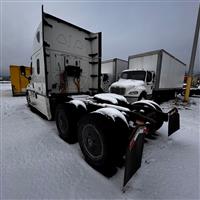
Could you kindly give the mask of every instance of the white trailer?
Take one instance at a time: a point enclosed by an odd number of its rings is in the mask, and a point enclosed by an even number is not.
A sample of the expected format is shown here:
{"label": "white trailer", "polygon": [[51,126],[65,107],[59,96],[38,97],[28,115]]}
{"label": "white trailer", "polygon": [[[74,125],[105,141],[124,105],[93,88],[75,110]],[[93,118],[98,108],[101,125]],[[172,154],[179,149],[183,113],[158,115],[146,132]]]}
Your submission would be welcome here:
{"label": "white trailer", "polygon": [[119,79],[122,72],[122,71],[127,69],[128,67],[128,61],[117,58],[113,58],[115,59],[111,59],[103,61],[102,60],[101,71],[102,77],[101,86],[104,92],[108,92],[108,89],[112,83],[117,81]]}
{"label": "white trailer", "polygon": [[162,99],[167,97],[170,98],[174,97],[175,93],[181,91],[182,86],[184,78],[186,68],[184,63],[178,59],[173,56],[165,50],[161,49],[162,50],[153,51],[141,54],[130,56],[128,60],[129,64],[129,69],[124,71],[123,72],[119,81],[112,84],[110,88],[111,92],[123,95],[130,101],[134,101],[138,99],[147,98]]}

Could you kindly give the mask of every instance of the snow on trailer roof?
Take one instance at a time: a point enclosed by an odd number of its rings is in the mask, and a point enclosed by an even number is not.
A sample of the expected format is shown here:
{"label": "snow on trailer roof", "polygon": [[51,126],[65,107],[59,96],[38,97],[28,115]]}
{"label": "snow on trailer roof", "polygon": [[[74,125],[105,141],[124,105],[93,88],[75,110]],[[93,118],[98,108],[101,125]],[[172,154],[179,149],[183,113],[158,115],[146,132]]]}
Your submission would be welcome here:
{"label": "snow on trailer roof", "polygon": [[129,59],[141,57],[148,56],[161,53],[164,52],[169,55],[169,56],[173,58],[179,62],[186,66],[187,65],[180,60],[165,50],[163,49],[158,49],[160,50],[151,51],[143,53],[132,55],[131,54],[128,58],[129,61]]}

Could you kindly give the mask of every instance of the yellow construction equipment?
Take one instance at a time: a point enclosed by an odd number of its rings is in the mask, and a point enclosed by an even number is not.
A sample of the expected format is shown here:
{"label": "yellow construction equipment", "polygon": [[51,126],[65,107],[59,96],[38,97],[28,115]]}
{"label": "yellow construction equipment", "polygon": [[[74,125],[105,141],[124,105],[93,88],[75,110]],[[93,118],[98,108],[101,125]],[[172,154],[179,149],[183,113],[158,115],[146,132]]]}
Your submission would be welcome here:
{"label": "yellow construction equipment", "polygon": [[24,66],[10,65],[10,76],[12,88],[12,92],[13,96],[18,96],[27,94],[26,93],[26,88],[29,82],[28,77],[30,76],[31,72],[31,68],[26,66]]}

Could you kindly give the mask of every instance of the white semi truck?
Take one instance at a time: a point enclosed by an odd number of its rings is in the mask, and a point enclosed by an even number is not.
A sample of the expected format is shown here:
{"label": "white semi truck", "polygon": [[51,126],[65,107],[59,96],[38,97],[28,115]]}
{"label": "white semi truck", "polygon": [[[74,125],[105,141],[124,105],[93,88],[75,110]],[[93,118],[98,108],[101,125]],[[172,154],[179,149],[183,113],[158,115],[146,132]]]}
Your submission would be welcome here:
{"label": "white semi truck", "polygon": [[127,69],[128,67],[128,61],[117,58],[113,58],[115,59],[111,59],[103,61],[102,62],[101,68],[102,78],[101,84],[102,90],[107,93],[110,86],[113,82],[115,82],[119,79],[122,72],[122,71]]}
{"label": "white semi truck", "polygon": [[98,94],[101,84],[101,33],[93,33],[80,27],[74,25],[44,12],[42,7],[42,21],[37,30],[35,35],[33,53],[31,59],[31,63],[32,73],[30,78],[30,83],[27,88],[27,102],[31,109],[40,113],[48,119],[55,119],[59,136],[65,141],[71,144],[78,141],[82,152],[88,164],[106,176],[112,175],[123,162],[125,157],[125,168],[124,181],[123,185],[125,185],[135,172],[140,168],[144,141],[144,137],[150,135],[161,127],[164,121],[168,121],[169,128],[167,133],[170,135],[179,129],[179,116],[178,111],[175,107],[167,113],[162,112],[161,108],[154,101],[140,101],[134,104],[129,104],[123,96],[108,93]]}
{"label": "white semi truck", "polygon": [[184,63],[178,59],[173,56],[165,50],[161,49],[162,50],[153,51],[136,55],[131,56],[130,55],[128,59],[129,69],[122,72],[120,79],[114,83],[110,87],[110,92],[122,95],[126,97],[129,102],[132,102],[136,100],[145,99],[150,99],[159,100],[168,98],[172,98],[175,96],[175,92],[180,92],[182,87],[183,82],[186,68]]}

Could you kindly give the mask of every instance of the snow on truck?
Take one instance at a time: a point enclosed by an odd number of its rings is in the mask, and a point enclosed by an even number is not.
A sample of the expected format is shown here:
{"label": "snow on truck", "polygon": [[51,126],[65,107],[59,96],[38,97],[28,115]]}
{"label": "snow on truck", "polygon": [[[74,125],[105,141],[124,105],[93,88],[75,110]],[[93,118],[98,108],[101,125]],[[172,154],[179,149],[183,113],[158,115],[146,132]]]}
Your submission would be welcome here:
{"label": "snow on truck", "polygon": [[123,70],[127,69],[128,67],[128,61],[117,58],[113,58],[115,59],[111,59],[103,61],[102,62],[101,67],[102,79],[101,83],[101,87],[104,92],[108,92],[108,90],[110,86],[113,82],[116,82],[119,78]]}
{"label": "snow on truck", "polygon": [[27,102],[31,109],[37,110],[49,119],[55,119],[59,135],[62,139],[71,144],[78,141],[82,152],[88,164],[98,171],[107,176],[111,175],[117,168],[115,168],[125,162],[124,186],[136,171],[140,168],[145,135],[150,135],[155,131],[161,127],[164,121],[169,121],[168,126],[169,135],[179,129],[179,114],[175,107],[167,113],[162,112],[158,104],[152,101],[139,101],[133,104],[129,104],[123,96],[109,93],[99,94],[101,82],[101,33],[94,33],[62,20],[44,12],[42,7],[42,21],[37,30],[34,40],[34,48],[31,60],[32,73],[30,79],[30,83],[27,88]]}
{"label": "snow on truck", "polygon": [[147,99],[151,99],[158,100],[171,98],[175,97],[175,92],[179,93],[181,91],[182,85],[184,78],[186,66],[183,62],[173,56],[165,50],[161,49],[162,50],[153,51],[141,54],[131,56],[130,55],[128,59],[129,69],[122,72],[120,79],[116,82],[112,84],[109,88],[110,92],[122,95],[126,97],[129,102],[132,102],[136,100]]}

